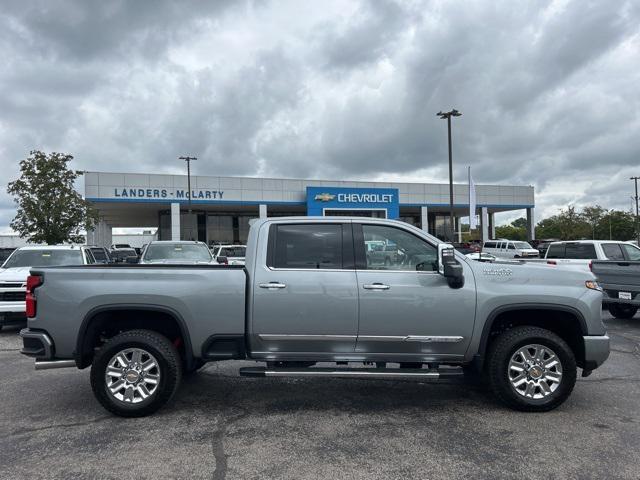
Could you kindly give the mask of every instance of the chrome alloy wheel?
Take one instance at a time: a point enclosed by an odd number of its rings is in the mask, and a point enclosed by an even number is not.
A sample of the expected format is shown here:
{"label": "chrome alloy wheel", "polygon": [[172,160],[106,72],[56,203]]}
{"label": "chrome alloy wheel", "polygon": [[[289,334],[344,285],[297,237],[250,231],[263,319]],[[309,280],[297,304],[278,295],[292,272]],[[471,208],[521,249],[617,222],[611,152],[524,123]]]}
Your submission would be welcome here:
{"label": "chrome alloy wheel", "polygon": [[530,399],[542,399],[552,394],[560,385],[562,378],[562,365],[556,353],[548,347],[538,344],[530,344],[519,348],[512,356],[509,363],[507,372],[510,384],[518,394]]}
{"label": "chrome alloy wheel", "polygon": [[113,398],[121,402],[135,404],[139,403],[154,395],[158,387],[160,379],[160,370],[156,358],[148,352],[139,348],[128,348],[115,354],[109,361],[105,374],[105,381],[107,389]]}

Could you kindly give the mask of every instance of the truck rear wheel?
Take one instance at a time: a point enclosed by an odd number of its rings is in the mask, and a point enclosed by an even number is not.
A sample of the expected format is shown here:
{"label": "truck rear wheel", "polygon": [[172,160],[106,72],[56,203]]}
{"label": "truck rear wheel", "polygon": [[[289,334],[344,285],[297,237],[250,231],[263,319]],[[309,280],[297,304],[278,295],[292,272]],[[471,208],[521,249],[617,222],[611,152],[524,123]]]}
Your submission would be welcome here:
{"label": "truck rear wheel", "polygon": [[488,378],[491,389],[498,398],[509,407],[520,411],[542,412],[552,410],[564,402],[572,392],[576,381],[577,371],[575,357],[571,349],[564,340],[554,333],[538,327],[523,326],[513,328],[499,335],[490,347],[487,368]]}
{"label": "truck rear wheel", "polygon": [[639,308],[633,305],[623,304],[615,304],[611,303],[613,304],[609,304],[608,309],[612,316],[619,319],[629,319],[633,318]]}
{"label": "truck rear wheel", "polygon": [[117,415],[125,417],[139,417],[149,415],[163,406],[171,399],[180,383],[182,372],[182,363],[178,352],[172,343],[165,337],[155,332],[147,330],[133,330],[124,332],[110,339],[96,354],[91,369],[91,385],[95,396],[105,409]]}

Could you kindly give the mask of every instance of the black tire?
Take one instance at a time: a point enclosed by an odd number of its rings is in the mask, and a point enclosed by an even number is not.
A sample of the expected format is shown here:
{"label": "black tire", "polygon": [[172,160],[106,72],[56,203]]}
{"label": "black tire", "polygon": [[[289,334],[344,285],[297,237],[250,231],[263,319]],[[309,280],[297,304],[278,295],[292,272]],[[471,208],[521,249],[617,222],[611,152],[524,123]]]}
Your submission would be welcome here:
{"label": "black tire", "polygon": [[[570,395],[575,385],[577,374],[576,360],[573,352],[566,342],[553,332],[538,327],[528,326],[520,326],[506,331],[498,336],[490,346],[487,361],[487,375],[490,387],[497,398],[512,409],[531,412],[543,412],[552,410],[562,404]],[[512,386],[509,365],[512,358],[518,350],[528,345],[540,345],[553,351],[558,359],[562,370],[559,383],[552,392],[541,398],[529,398],[518,392],[516,387]],[[542,394],[542,390],[536,386],[535,394]]]}
{"label": "black tire", "polygon": [[638,307],[636,306],[625,304],[609,304],[608,309],[612,316],[619,319],[630,319],[634,317],[638,310]]}
{"label": "black tire", "polygon": [[[180,383],[182,375],[182,362],[179,354],[174,345],[165,337],[155,332],[147,330],[130,330],[122,333],[110,339],[96,354],[92,364],[90,377],[92,389],[96,398],[106,410],[123,417],[142,417],[155,412],[167,403],[175,393]],[[157,387],[152,394],[137,403],[127,403],[116,398],[109,390],[106,380],[106,374],[109,363],[117,354],[128,349],[139,349],[152,355],[157,364],[156,370],[159,376]]]}

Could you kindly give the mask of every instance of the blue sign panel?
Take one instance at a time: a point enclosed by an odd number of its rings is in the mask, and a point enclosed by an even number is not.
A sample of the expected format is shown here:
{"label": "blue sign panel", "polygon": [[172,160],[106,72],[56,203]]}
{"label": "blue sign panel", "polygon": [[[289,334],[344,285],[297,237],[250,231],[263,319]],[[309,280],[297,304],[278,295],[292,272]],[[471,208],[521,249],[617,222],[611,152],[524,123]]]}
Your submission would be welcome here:
{"label": "blue sign panel", "polygon": [[330,187],[307,187],[307,215],[312,216],[321,216],[326,215],[327,210],[386,210],[386,218],[397,219],[399,216],[399,198],[398,189],[388,188],[352,188]]}

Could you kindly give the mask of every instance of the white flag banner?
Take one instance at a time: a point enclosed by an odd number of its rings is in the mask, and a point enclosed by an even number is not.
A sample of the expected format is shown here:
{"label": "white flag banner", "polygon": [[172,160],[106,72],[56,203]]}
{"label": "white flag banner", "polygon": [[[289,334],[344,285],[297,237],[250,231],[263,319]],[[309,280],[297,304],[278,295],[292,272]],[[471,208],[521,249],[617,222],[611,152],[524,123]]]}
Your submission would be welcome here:
{"label": "white flag banner", "polygon": [[477,225],[476,208],[476,193],[475,184],[473,181],[471,174],[471,166],[468,170],[469,174],[469,212],[470,230],[477,228],[478,224]]}

